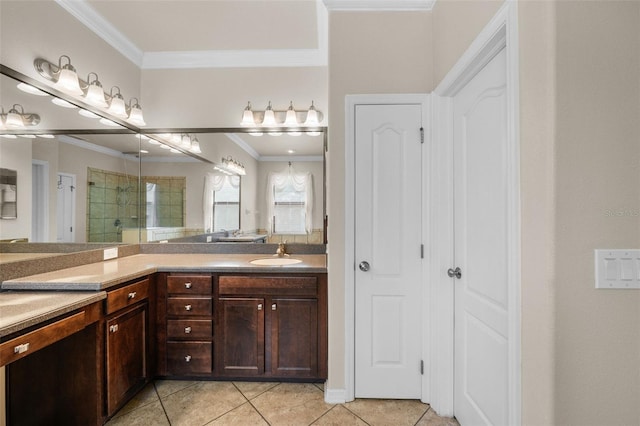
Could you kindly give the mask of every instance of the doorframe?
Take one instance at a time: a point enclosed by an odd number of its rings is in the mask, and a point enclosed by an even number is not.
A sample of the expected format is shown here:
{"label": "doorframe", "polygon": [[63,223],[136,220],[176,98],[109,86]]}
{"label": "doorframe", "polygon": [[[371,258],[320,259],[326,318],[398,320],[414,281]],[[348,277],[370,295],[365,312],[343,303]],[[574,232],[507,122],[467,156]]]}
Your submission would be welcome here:
{"label": "doorframe", "polygon": [[[430,145],[427,140],[430,134],[427,124],[431,113],[430,95],[424,94],[367,94],[363,95],[345,95],[345,231],[345,274],[344,278],[345,314],[345,380],[344,399],[333,393],[326,400],[338,400],[351,401],[355,399],[355,219],[355,117],[357,105],[420,105],[422,109],[422,122],[425,129],[425,145]],[[428,176],[423,171],[422,176],[423,194],[423,217],[422,238],[426,248],[428,240],[426,236],[430,234],[429,221],[424,216],[428,214],[424,192],[424,188],[428,187]],[[427,363],[426,345],[429,340],[426,309],[422,309],[422,320],[423,340],[422,347],[422,359]],[[422,379],[422,400],[426,401],[428,386],[428,369],[425,364],[425,373]],[[422,307],[427,307],[428,295],[428,287],[424,286]],[[423,149],[422,158],[423,170],[427,160],[427,149]],[[421,281],[423,282],[426,273],[425,266],[427,262],[423,262]]]}
{"label": "doorframe", "polygon": [[446,271],[453,266],[454,257],[453,230],[453,108],[452,99],[492,58],[504,48],[506,52],[507,137],[509,141],[507,164],[508,172],[508,256],[507,260],[508,282],[513,283],[508,295],[508,425],[521,425],[521,271],[520,174],[518,24],[517,1],[506,1],[489,23],[485,27],[434,91],[433,98],[431,162],[429,168],[432,184],[427,195],[434,209],[429,226],[437,232],[431,246],[433,250],[427,280],[431,295],[428,307],[430,318],[429,342],[430,396],[429,403],[439,415],[454,416],[454,290]]}
{"label": "doorframe", "polygon": [[[32,159],[32,175],[34,169],[38,170],[37,175],[39,181],[33,180],[32,185],[35,188],[32,192],[32,200],[37,197],[37,203],[33,202],[34,206],[38,206],[38,213],[39,217],[32,217],[33,223],[37,223],[37,227],[39,228],[39,237],[37,242],[46,242],[50,241],[49,228],[49,201],[50,197],[49,190],[49,162],[35,159]],[[33,234],[31,240],[35,239]],[[33,232],[33,224],[32,225],[32,234]]]}

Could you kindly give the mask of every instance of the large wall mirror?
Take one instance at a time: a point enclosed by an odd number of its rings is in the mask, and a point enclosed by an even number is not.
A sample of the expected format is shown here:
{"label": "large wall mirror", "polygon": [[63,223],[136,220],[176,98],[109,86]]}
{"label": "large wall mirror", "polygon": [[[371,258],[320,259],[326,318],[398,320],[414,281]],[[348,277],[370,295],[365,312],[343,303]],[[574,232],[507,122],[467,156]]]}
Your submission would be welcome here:
{"label": "large wall mirror", "polygon": [[[4,66],[0,78],[1,100],[5,115],[16,104],[23,112],[38,114],[40,122],[23,130],[7,128],[0,131],[0,167],[17,171],[17,185],[20,189],[16,220],[0,222],[0,241],[27,239],[31,242],[114,243],[209,241],[247,241],[254,237],[256,241],[319,244],[326,243],[325,184],[324,156],[327,144],[325,127],[311,132],[254,135],[242,128],[216,129],[197,128],[142,130],[112,122],[106,124],[80,108],[66,108],[51,102],[56,97],[64,100],[64,96]],[[17,88],[20,82],[28,82],[48,92],[40,95],[29,94]],[[234,171],[234,163],[243,167]]]}

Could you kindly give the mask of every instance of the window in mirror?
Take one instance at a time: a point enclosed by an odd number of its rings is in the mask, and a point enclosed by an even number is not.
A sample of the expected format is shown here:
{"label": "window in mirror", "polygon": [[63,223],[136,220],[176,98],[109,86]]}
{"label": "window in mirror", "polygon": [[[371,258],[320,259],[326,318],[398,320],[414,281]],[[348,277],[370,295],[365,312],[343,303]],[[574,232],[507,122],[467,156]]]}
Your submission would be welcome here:
{"label": "window in mirror", "polygon": [[313,202],[312,177],[311,173],[294,173],[291,168],[285,173],[270,173],[268,181],[268,192],[270,199],[268,203],[271,232],[275,234],[289,234],[293,235],[308,234],[312,233],[312,220]]}
{"label": "window in mirror", "polygon": [[240,195],[241,181],[240,176],[236,176],[213,174],[211,173],[207,175],[205,184],[204,217],[204,227],[207,232],[216,232],[240,229]]}

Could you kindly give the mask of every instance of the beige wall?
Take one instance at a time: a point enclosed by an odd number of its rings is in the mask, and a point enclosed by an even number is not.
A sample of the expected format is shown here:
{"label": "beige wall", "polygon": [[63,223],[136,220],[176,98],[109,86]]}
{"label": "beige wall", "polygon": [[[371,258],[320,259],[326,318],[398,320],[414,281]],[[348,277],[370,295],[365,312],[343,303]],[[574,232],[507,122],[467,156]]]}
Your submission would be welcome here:
{"label": "beige wall", "polygon": [[482,29],[495,14],[503,3],[503,0],[437,0],[432,11],[433,17],[433,64],[434,88],[440,82],[468,47]]}
{"label": "beige wall", "polygon": [[[640,248],[638,183],[640,175],[640,2],[589,2],[565,1],[557,3],[556,122],[556,276],[556,423],[563,424],[601,425],[606,424],[640,424],[640,292],[636,290],[596,290],[594,278],[594,248]],[[632,215],[609,215],[609,211],[629,211]]]}
{"label": "beige wall", "polygon": [[344,389],[344,313],[344,277],[345,273],[344,256],[344,234],[349,232],[344,223],[344,174],[345,96],[349,94],[382,93],[425,93],[433,90],[432,57],[432,15],[426,12],[331,12],[329,20],[329,96],[330,118],[327,180],[329,225],[328,230],[329,252],[328,260],[329,272],[329,373],[327,387],[331,389]]}
{"label": "beige wall", "polygon": [[13,139],[0,138],[0,167],[17,171],[17,219],[0,219],[0,239],[30,238],[31,234],[31,219],[32,215],[31,204],[31,189],[32,173],[31,158],[32,152],[30,139],[19,138]]}
{"label": "beige wall", "polygon": [[523,424],[532,426],[556,424],[554,419],[555,393],[554,385],[555,369],[554,345],[555,311],[554,299],[555,291],[554,263],[555,253],[555,161],[554,142],[556,133],[555,98],[555,8],[552,2],[524,2],[519,4],[520,79],[521,221],[521,304],[522,414]]}

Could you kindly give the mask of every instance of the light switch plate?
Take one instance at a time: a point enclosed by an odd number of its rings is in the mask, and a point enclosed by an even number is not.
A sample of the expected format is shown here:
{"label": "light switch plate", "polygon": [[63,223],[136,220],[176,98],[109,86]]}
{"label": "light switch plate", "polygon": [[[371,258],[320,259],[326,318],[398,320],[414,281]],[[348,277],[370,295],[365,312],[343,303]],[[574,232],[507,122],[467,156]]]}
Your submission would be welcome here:
{"label": "light switch plate", "polygon": [[596,288],[605,289],[640,289],[640,250],[636,249],[622,250],[611,250],[597,249],[595,252],[595,266]]}
{"label": "light switch plate", "polygon": [[118,257],[118,249],[117,247],[113,247],[113,248],[104,249],[103,254],[104,252],[103,259],[106,260],[112,259]]}
{"label": "light switch plate", "polygon": [[206,241],[207,243],[212,242],[212,236],[208,235],[206,238]]}

